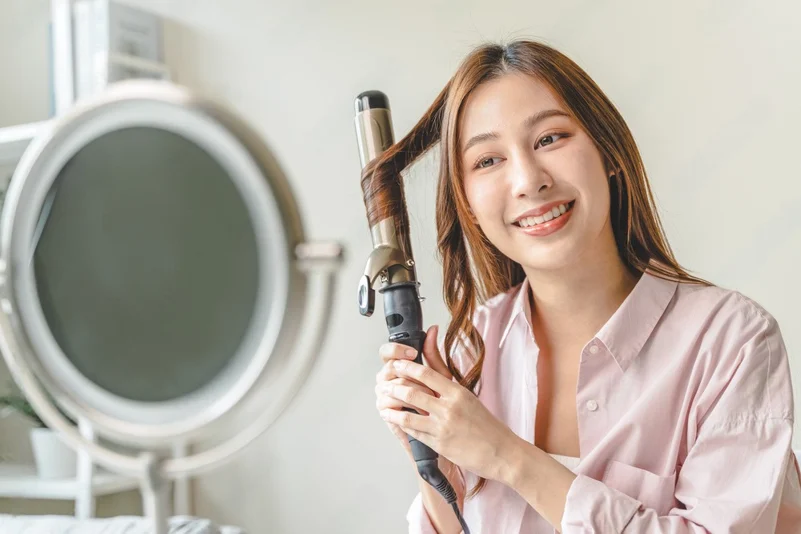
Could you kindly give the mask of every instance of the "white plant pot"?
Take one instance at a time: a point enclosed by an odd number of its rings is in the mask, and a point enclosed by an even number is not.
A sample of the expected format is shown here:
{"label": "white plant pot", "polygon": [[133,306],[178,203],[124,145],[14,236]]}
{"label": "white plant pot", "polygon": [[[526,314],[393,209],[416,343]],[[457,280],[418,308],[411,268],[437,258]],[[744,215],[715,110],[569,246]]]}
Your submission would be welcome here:
{"label": "white plant pot", "polygon": [[30,435],[34,458],[39,479],[60,479],[77,477],[77,453],[67,445],[57,433],[47,428],[32,428]]}

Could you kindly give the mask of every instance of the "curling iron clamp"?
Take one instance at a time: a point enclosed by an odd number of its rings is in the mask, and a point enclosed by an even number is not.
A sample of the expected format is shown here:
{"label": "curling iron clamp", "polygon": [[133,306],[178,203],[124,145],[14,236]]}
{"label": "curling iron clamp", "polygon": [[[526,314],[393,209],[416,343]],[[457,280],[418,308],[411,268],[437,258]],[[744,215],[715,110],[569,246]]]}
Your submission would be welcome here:
{"label": "curling iron clamp", "polygon": [[[399,224],[408,220],[400,183],[396,191],[380,191],[370,183],[372,176],[362,176],[362,184],[373,246],[358,287],[358,301],[360,314],[369,317],[374,311],[376,286],[383,297],[384,313],[390,340],[413,348],[418,352],[414,362],[422,364],[422,352],[426,334],[424,328],[414,260],[411,255],[411,247],[407,235],[398,236]],[[395,143],[388,97],[380,91],[365,91],[355,99],[355,126],[362,171]],[[458,508],[456,492],[438,466],[438,453],[420,441],[408,436],[413,456],[420,476],[438,491],[453,508],[465,534],[470,534]]]}

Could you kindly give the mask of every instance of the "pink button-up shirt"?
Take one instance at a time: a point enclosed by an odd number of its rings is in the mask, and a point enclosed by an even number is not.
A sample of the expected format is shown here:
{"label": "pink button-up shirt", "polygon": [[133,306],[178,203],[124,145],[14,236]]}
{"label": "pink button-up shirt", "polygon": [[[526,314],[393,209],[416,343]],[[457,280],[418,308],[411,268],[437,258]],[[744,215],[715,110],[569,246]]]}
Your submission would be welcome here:
{"label": "pink button-up shirt", "polygon": [[[646,272],[613,316],[581,351],[576,399],[581,453],[560,526],[563,533],[801,533],[801,473],[791,446],[793,430],[793,394],[786,350],[777,322],[758,304],[735,291],[666,281]],[[531,331],[527,280],[490,300],[477,311],[475,323],[487,345],[478,399],[521,438],[533,443],[538,395],[537,347]],[[472,534],[553,533],[554,529],[520,495],[498,481],[489,481],[482,491],[464,504],[464,516]],[[418,493],[407,514],[411,533],[435,533]],[[471,488],[478,479],[467,471],[466,484]],[[457,359],[456,364],[467,371],[470,362]]]}

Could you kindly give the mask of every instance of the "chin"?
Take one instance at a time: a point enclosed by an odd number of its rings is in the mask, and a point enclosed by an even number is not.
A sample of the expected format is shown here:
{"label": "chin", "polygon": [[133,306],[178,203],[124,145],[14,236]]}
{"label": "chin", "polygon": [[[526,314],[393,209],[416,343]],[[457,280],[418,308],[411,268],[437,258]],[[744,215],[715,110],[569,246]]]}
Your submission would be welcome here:
{"label": "chin", "polygon": [[526,269],[537,271],[548,271],[550,272],[564,270],[575,264],[575,256],[570,257],[558,255],[550,255],[546,258],[540,257],[529,257],[520,262]]}
{"label": "chin", "polygon": [[533,270],[550,271],[557,271],[567,269],[575,265],[581,255],[582,248],[574,239],[565,239],[550,243],[543,243],[538,246],[529,245],[523,254],[517,254],[519,259],[514,259],[525,268]]}

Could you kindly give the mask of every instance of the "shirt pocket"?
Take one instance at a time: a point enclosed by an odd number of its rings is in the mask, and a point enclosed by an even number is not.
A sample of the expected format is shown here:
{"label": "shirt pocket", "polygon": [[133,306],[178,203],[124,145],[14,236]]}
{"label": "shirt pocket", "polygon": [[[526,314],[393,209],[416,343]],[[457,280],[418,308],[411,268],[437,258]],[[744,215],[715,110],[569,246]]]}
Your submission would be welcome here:
{"label": "shirt pocket", "polygon": [[675,492],[675,485],[676,475],[675,470],[670,476],[661,476],[646,470],[613,460],[608,465],[602,481],[607,485],[641,502],[645,507],[654,509],[659,516],[666,515],[676,505]]}

